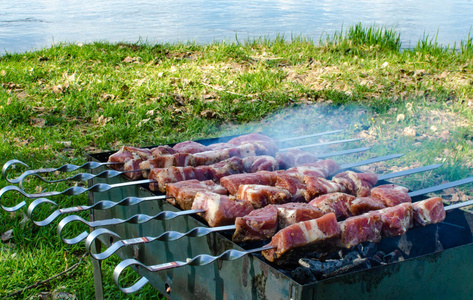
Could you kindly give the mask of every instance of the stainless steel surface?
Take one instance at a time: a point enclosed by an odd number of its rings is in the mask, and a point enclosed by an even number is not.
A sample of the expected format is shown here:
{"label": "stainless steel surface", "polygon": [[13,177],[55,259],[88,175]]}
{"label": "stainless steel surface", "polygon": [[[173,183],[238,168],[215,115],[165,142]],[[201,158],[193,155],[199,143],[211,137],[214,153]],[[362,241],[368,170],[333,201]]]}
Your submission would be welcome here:
{"label": "stainless steel surface", "polygon": [[231,249],[226,251],[219,255],[213,256],[205,254],[201,254],[191,258],[189,258],[185,261],[176,261],[149,266],[143,264],[135,259],[127,259],[118,264],[115,269],[113,275],[113,279],[115,283],[120,289],[122,291],[126,293],[133,293],[139,291],[143,286],[149,282],[147,278],[143,277],[138,280],[138,282],[127,288],[121,287],[120,282],[120,276],[124,269],[131,266],[139,266],[146,269],[150,272],[155,272],[187,266],[193,266],[200,267],[214,262],[218,260],[227,261],[232,261],[237,260],[246,255],[253,253],[271,249],[275,247],[272,246],[266,246],[244,251]]}

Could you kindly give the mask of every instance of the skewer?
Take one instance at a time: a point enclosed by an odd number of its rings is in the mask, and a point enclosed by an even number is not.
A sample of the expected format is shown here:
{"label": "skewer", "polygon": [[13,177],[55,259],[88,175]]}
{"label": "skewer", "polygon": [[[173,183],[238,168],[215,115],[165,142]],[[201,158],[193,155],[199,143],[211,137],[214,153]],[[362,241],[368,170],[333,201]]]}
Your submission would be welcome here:
{"label": "skewer", "polygon": [[[113,219],[89,222],[80,217],[75,215],[66,217],[59,223],[58,228],[58,232],[62,239],[64,243],[69,244],[73,244],[78,243],[87,237],[88,233],[85,231],[75,237],[71,239],[66,239],[62,237],[62,232],[64,227],[71,222],[75,221],[79,221],[91,227],[97,227],[109,225],[116,225],[124,223],[131,223],[140,224],[155,219],[159,219],[164,218],[165,212],[161,212],[155,216],[151,216],[140,214],[133,216],[125,220],[121,219]],[[396,154],[392,155],[388,155],[383,157],[378,157],[358,162],[354,164],[353,163],[340,165],[341,170],[347,167],[359,166],[376,162],[382,161],[388,159],[396,158],[401,156],[404,154]],[[205,212],[201,210],[188,210],[180,212],[182,215],[187,214],[191,214]],[[440,166],[438,165],[434,165],[434,168]],[[405,174],[405,170],[400,173]],[[430,168],[430,166],[424,168]],[[1,196],[1,190],[0,193]]]}
{"label": "skewer", "polygon": [[48,180],[41,176],[36,173],[29,173],[25,172],[16,179],[19,179],[19,187],[24,190],[23,183],[26,178],[30,176],[33,176],[42,181],[46,183],[57,183],[67,181],[76,181],[74,182],[87,181],[96,178],[101,178],[108,179],[116,177],[123,174],[134,172],[149,171],[149,169],[128,170],[126,171],[118,171],[111,169],[100,172],[99,174],[84,173],[80,173],[70,177],[53,180]]}
{"label": "skewer", "polygon": [[115,165],[121,163],[109,162],[95,162],[93,161],[85,163],[81,165],[66,164],[57,168],[43,168],[31,170],[26,171],[18,177],[13,179],[9,179],[7,175],[7,170],[11,167],[18,164],[22,165],[28,168],[30,167],[27,164],[17,159],[13,159],[8,161],[3,165],[2,172],[3,177],[11,184],[15,184],[20,183],[23,177],[29,176],[35,174],[47,173],[58,172],[70,172],[75,171],[81,169],[91,170],[102,166]]}
{"label": "skewer", "polygon": [[357,138],[353,139],[349,139],[333,141],[326,142],[313,144],[306,145],[300,146],[289,147],[278,150],[282,152],[294,149],[301,149],[317,147],[324,146],[341,143],[347,143],[349,142],[361,140],[361,138]]}
{"label": "skewer", "polygon": [[[55,202],[46,198],[40,198],[36,199],[29,205],[27,210],[28,216],[37,226],[44,226],[48,225],[56,219],[59,215],[70,213],[83,211],[93,209],[98,209],[102,210],[109,209],[118,205],[125,206],[130,206],[139,204],[145,201],[166,199],[168,197],[164,196],[146,197],[147,198],[128,197],[117,202],[105,200],[100,201],[91,206],[78,206],[67,208],[58,209],[52,212],[49,216],[42,220],[38,221],[33,220],[33,211],[39,206],[43,204],[50,204],[55,206],[59,206]],[[354,153],[354,151],[359,152],[368,150],[371,148],[369,147],[340,151],[318,155],[321,158],[349,154]],[[431,168],[425,169],[428,167],[418,168],[420,172],[433,169],[442,166],[439,164],[437,165],[428,166]],[[404,172],[411,172],[415,169],[413,169]],[[407,173],[398,176],[403,176],[411,173]],[[122,173],[117,171],[113,172]]]}
{"label": "skewer", "polygon": [[[8,161],[3,165],[2,172],[3,177],[11,184],[16,184],[21,182],[25,177],[36,174],[58,172],[70,172],[75,171],[80,169],[91,170],[103,166],[120,164],[124,163],[110,162],[88,162],[80,166],[71,164],[66,164],[57,168],[43,168],[31,170],[26,171],[18,177],[13,179],[9,179],[7,175],[8,169],[18,164],[28,168],[30,167],[27,164],[17,159],[12,160]],[[279,140],[278,142],[285,142],[308,138],[313,137],[338,133],[342,132],[344,130],[335,130],[319,133],[313,134]],[[305,146],[314,147],[333,144],[336,143],[342,143],[354,141],[359,139],[351,139],[349,140],[343,140],[335,141],[324,143],[319,143]],[[286,149],[281,149],[281,151],[288,150]]]}
{"label": "skewer", "polygon": [[[224,260],[231,261],[236,260],[248,254],[270,250],[276,248],[276,246],[267,245],[263,247],[241,251],[232,249],[228,250],[217,256],[213,256],[205,254],[198,255],[192,258],[188,258],[185,262],[181,261],[177,261],[148,266],[135,259],[127,259],[119,263],[116,267],[113,274],[113,279],[118,288],[125,293],[133,293],[141,289],[144,285],[148,283],[148,279],[143,276],[133,285],[125,288],[120,285],[120,278],[121,274],[127,267],[134,266],[141,267],[151,272],[157,272],[185,266],[189,265],[194,266],[201,266],[209,264],[217,260]],[[447,212],[451,210],[473,204],[473,199],[465,202],[449,206],[443,209]]]}
{"label": "skewer", "polygon": [[130,266],[137,266],[142,267],[151,272],[156,272],[168,269],[182,267],[187,265],[196,266],[200,266],[209,264],[217,260],[222,260],[231,261],[236,260],[246,255],[257,252],[273,249],[273,246],[267,246],[248,250],[240,250],[230,249],[217,256],[213,256],[205,254],[198,255],[191,259],[189,259],[185,262],[181,261],[176,261],[152,266],[148,266],[134,259],[127,259],[118,264],[113,273],[113,280],[122,292],[127,293],[133,293],[139,290],[148,283],[148,279],[144,276],[138,281],[130,287],[126,288],[121,287],[119,281],[122,271]]}
{"label": "skewer", "polygon": [[[174,231],[167,231],[156,237],[149,237],[149,236],[123,240],[122,241],[120,236],[113,231],[103,228],[96,229],[88,235],[85,242],[87,251],[91,254],[92,257],[98,260],[102,260],[107,258],[123,247],[133,245],[149,243],[157,240],[166,242],[178,240],[183,237],[201,237],[212,232],[227,231],[236,229],[236,225],[229,225],[211,228],[205,227],[196,227],[185,233],[182,233]],[[111,246],[101,253],[94,253],[91,251],[93,243],[102,235],[113,237],[116,240]],[[431,192],[432,190],[437,191],[448,188],[446,184],[442,184],[429,188],[419,190],[415,192],[408,193],[409,196],[414,193],[418,195],[424,195]],[[76,238],[67,240],[63,239],[63,242],[71,242],[69,241],[80,242],[78,235]],[[452,209],[469,205],[461,203],[450,209]],[[79,236],[81,237],[85,237],[85,231]],[[78,218],[70,218],[74,220],[79,220]],[[207,229],[213,229],[210,231]],[[461,185],[462,183],[457,184]],[[74,217],[78,216],[70,216]]]}
{"label": "skewer", "polygon": [[[34,176],[38,179],[46,183],[56,183],[66,181],[87,181],[96,178],[103,178],[107,179],[131,172],[150,171],[150,169],[146,169],[123,171],[118,171],[112,169],[103,171],[98,174],[84,173],[80,173],[70,177],[53,180],[48,180],[39,175],[39,173],[27,171],[25,172],[15,179],[16,183],[19,183],[20,188],[24,190],[23,183],[26,178],[30,176]],[[371,149],[371,147],[360,147],[362,148],[357,148],[346,150],[317,155],[317,157],[321,159],[336,156],[351,154],[362,152]],[[119,162],[114,164],[120,164]]]}
{"label": "skewer", "polygon": [[328,131],[320,133],[311,134],[295,137],[290,138],[278,139],[278,142],[286,142],[291,141],[308,138],[315,137],[319,136],[332,134],[339,133],[343,132],[343,130],[334,130],[332,131]]}
{"label": "skewer", "polygon": [[[0,190],[0,201],[4,194],[11,191],[15,191],[20,193],[27,198],[42,198],[61,195],[75,196],[87,192],[92,192],[96,193],[100,192],[104,192],[114,188],[152,183],[156,181],[149,179],[132,181],[114,184],[98,183],[88,188],[81,187],[77,186],[68,188],[62,191],[53,191],[41,193],[36,193],[30,194],[15,186],[6,186]],[[405,154],[393,154],[391,155],[377,157],[354,163],[340,165],[340,169],[347,169],[382,161],[398,158]],[[26,205],[26,201],[23,201],[12,207],[1,205],[2,209],[9,212],[15,211]]]}
{"label": "skewer", "polygon": [[158,200],[163,200],[167,198],[165,195],[158,195],[160,196],[142,197],[143,198],[135,197],[127,197],[117,202],[114,201],[104,200],[95,203],[95,204],[88,206],[85,205],[58,209],[52,212],[49,216],[42,220],[38,221],[33,220],[33,213],[36,208],[41,205],[46,203],[54,206],[58,206],[57,203],[46,198],[39,198],[34,200],[28,207],[27,211],[28,217],[32,220],[35,225],[42,227],[48,225],[61,215],[66,214],[79,212],[93,209],[96,210],[103,210],[110,209],[118,205],[123,206],[132,206],[149,201]]}

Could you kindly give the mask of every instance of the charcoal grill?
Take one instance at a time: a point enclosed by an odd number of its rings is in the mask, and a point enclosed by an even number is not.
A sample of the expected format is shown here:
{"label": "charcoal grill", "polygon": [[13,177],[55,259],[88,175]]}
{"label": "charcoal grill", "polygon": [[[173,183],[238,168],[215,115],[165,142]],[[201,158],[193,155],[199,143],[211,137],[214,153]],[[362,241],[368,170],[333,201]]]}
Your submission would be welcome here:
{"label": "charcoal grill", "polygon": [[[471,297],[473,290],[470,278],[473,278],[473,260],[469,258],[473,251],[473,213],[457,209],[448,213],[445,221],[439,224],[410,230],[406,235],[395,238],[385,238],[378,245],[378,249],[387,253],[396,250],[402,251],[405,260],[360,270],[355,270],[326,279],[308,281],[294,275],[295,266],[279,266],[269,263],[258,254],[247,255],[236,261],[220,261],[204,266],[190,266],[151,273],[144,268],[135,269],[139,274],[146,277],[152,286],[171,299],[336,299],[359,298],[447,298],[466,299]],[[231,241],[231,233],[211,233],[202,238],[184,238],[169,243],[157,241],[152,243],[122,248],[116,253],[122,260],[130,258],[136,259],[146,265],[154,265],[179,260],[184,261],[188,258],[203,254],[218,255],[229,249],[244,250],[262,246],[258,243],[236,244]],[[142,225],[130,224],[121,224],[109,229],[120,235],[121,239],[128,239],[155,235],[170,230],[185,232],[195,227],[206,226],[204,221],[197,216],[189,215],[164,222],[160,221],[152,221]],[[126,218],[132,215],[141,213],[153,215],[163,211],[179,211],[179,209],[162,200],[144,202],[135,206],[118,206],[105,210],[92,210],[90,214],[91,221],[115,218]],[[89,206],[102,200],[121,199],[129,196],[146,197],[154,195],[146,185],[116,188],[102,193],[89,192]],[[94,277],[97,299],[103,299],[102,276],[100,262],[93,259]],[[94,178],[89,181],[89,185],[100,183],[120,183],[128,180],[123,175],[108,179]],[[106,162],[111,152],[88,155],[89,161]],[[94,246],[94,252],[100,252],[101,246],[109,247],[115,240],[102,238]],[[198,141],[204,144],[214,143],[215,139]],[[106,166],[92,170],[96,173],[106,170]]]}

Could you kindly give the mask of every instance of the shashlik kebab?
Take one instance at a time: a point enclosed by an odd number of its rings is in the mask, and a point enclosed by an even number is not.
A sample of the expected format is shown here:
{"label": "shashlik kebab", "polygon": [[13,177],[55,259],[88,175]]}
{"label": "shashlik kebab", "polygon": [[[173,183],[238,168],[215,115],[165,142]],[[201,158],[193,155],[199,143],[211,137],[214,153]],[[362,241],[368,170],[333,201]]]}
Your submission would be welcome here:
{"label": "shashlik kebab", "polygon": [[[179,143],[172,147],[168,146],[161,146],[151,149],[124,146],[117,152],[109,157],[108,161],[111,162],[121,163],[110,167],[120,170],[130,171],[125,175],[134,180],[140,179],[141,177],[148,178],[150,170],[155,168],[182,167],[196,167],[202,165],[210,165],[233,157],[244,158],[256,156],[267,156],[273,159],[273,169],[286,168],[288,163],[292,163],[293,166],[306,162],[312,162],[318,160],[317,156],[298,149],[290,149],[288,154],[280,153],[275,141],[268,137],[258,133],[254,133],[237,137],[232,139],[226,143],[218,143],[205,146],[197,142],[189,141]],[[352,140],[339,141],[339,142],[352,141]]]}
{"label": "shashlik kebab", "polygon": [[[210,202],[209,203],[212,207],[212,211],[233,211],[230,216],[232,221],[239,216],[245,215],[253,209],[249,201],[245,200],[236,200],[225,195],[220,195],[216,193],[208,192],[211,198],[219,200],[214,203]],[[62,231],[65,226],[71,222],[75,221],[79,221],[93,227],[129,222],[135,222],[130,220],[136,219],[140,222],[145,222],[154,218],[152,217],[143,215],[142,217],[138,216],[130,218],[126,220],[119,220],[117,219],[92,222],[88,222],[77,216],[69,216],[65,218],[59,223],[58,230],[60,236],[64,243],[69,244],[74,244],[83,240],[88,234],[87,232],[83,232],[74,238],[68,239],[62,237]],[[399,157],[401,155],[389,155],[391,156],[378,157],[355,163],[340,165],[340,166],[332,161],[330,162],[319,162],[319,166],[333,166],[328,169],[330,170],[334,166],[341,169],[354,167],[358,165],[363,165],[369,163],[377,162],[389,158]],[[302,166],[300,171],[306,174],[316,174],[320,175],[320,172],[328,172],[317,168],[311,163],[311,168],[307,168],[307,166]],[[193,210],[180,212],[181,215],[188,214],[207,212],[207,210],[201,210],[195,211]],[[192,188],[188,188],[190,195],[195,190]],[[209,186],[203,185],[205,191],[208,191]],[[406,172],[400,172],[398,176],[404,176]],[[295,172],[294,170],[290,170],[291,174]],[[205,205],[207,202],[199,202]],[[87,189],[82,190],[87,192]],[[213,214],[208,215],[213,216]]]}
{"label": "shashlik kebab", "polygon": [[[56,209],[49,216],[42,220],[34,220],[33,213],[37,207],[46,203],[50,205],[58,206],[55,202],[49,199],[43,198],[36,199],[30,203],[27,210],[29,218],[38,226],[45,226],[49,224],[60,215],[92,209],[98,209],[102,210],[111,208],[118,205],[129,206],[138,204],[144,201],[159,200],[165,199],[167,196],[160,195],[146,198],[128,197],[118,201],[100,201],[90,206],[83,205],[67,208]],[[184,209],[190,209],[196,192],[202,190],[208,190],[216,192],[220,194],[226,194],[228,190],[210,180],[201,181],[195,180],[186,180],[168,186],[168,201],[174,205],[179,206]],[[95,177],[103,177],[108,178],[122,173],[114,170],[108,170],[97,174],[81,173],[72,177],[79,177],[85,180],[89,180]],[[346,150],[341,152],[332,152],[321,155],[318,157],[328,157],[342,155],[346,154]],[[440,166],[440,164],[430,166],[431,168],[424,170],[426,171]],[[367,148],[359,148],[357,151],[367,150]],[[260,164],[262,161],[255,160]],[[113,176],[105,175],[104,172]],[[38,174],[34,176],[40,177]],[[176,202],[175,198],[179,199]],[[42,181],[51,182],[45,180]]]}
{"label": "shashlik kebab", "polygon": [[[179,215],[186,215],[198,213],[203,214],[210,227],[233,224],[237,217],[249,214],[254,208],[250,201],[243,199],[237,199],[233,196],[227,196],[227,190],[221,186],[210,180],[206,181],[190,180],[179,182],[173,185],[169,183],[168,188],[167,200],[173,204],[175,198],[181,199],[179,205],[191,205],[193,209],[181,211],[177,214],[173,212],[172,217]],[[136,215],[131,217],[126,220],[116,219],[88,222],[77,216],[69,216],[64,218],[58,225],[58,233],[65,244],[75,244],[87,237],[88,233],[84,232],[73,238],[62,238],[63,229],[72,222],[79,221],[91,227],[96,227],[108,225],[114,225],[122,223],[130,223],[134,222],[143,223],[155,219],[159,219],[164,220],[168,214],[164,211],[155,216],[141,215]],[[432,166],[414,169],[412,172],[419,172],[431,168],[439,167],[439,165]],[[396,177],[396,174],[387,174],[388,178]],[[399,176],[404,176],[407,172],[398,172]],[[303,170],[308,170],[304,166]]]}
{"label": "shashlik kebab", "polygon": [[278,205],[272,205],[252,211],[248,215],[241,217],[237,217],[235,221],[235,232],[232,239],[236,242],[243,242],[269,239],[282,229],[299,222],[305,221],[317,218],[332,212],[337,220],[345,219],[371,211],[383,209],[412,201],[409,195],[407,188],[392,184],[386,184],[372,188],[370,197],[358,197],[344,193],[336,193],[323,195],[316,198],[307,204],[303,203],[298,203]]}
{"label": "shashlik kebab", "polygon": [[[160,178],[164,180],[162,185],[164,189],[166,183],[171,182],[176,182],[180,180],[191,179],[196,179],[195,174],[200,175],[197,179],[202,180],[213,178],[216,179],[226,175],[235,173],[235,168],[231,166],[240,165],[237,157],[230,158],[234,163],[220,162],[214,165],[202,166],[196,173],[193,167],[171,167],[173,170],[177,168],[177,172],[164,172]],[[21,194],[27,198],[43,198],[51,196],[65,195],[72,196],[78,195],[87,192],[104,192],[114,188],[145,184],[149,184],[153,186],[156,184],[156,180],[152,179],[124,182],[115,184],[99,183],[87,188],[79,186],[70,187],[62,191],[52,191],[37,193],[28,193],[16,186],[7,186],[0,189],[0,201],[5,193],[15,191]],[[359,162],[343,165],[344,168],[350,168],[371,163],[382,161],[399,157],[404,154],[394,154],[380,157],[377,157]],[[10,212],[16,211],[26,205],[26,201],[22,201],[14,206],[6,206],[0,203],[0,207],[4,210]]]}
{"label": "shashlik kebab", "polygon": [[[261,185],[240,184],[234,197],[224,195],[222,190],[214,191],[204,188],[199,190],[196,185],[189,190],[184,187],[185,182],[169,185],[167,195],[175,198],[168,198],[169,202],[179,201],[179,204],[187,206],[191,203],[190,209],[204,211],[198,214],[204,218],[211,227],[233,224],[236,218],[249,214],[252,210],[260,208],[270,204],[279,204],[291,202],[308,202],[318,196],[338,192],[344,192],[361,197],[369,196],[371,188],[379,181],[376,175],[369,173],[358,173],[351,171],[347,171],[337,174],[330,180],[320,177],[321,173],[316,173],[317,169],[307,169],[303,167],[300,174],[289,168],[288,173],[283,172],[274,174],[274,178],[268,177],[273,182],[266,181]],[[228,180],[232,185],[232,189],[222,181],[229,176],[222,178],[221,184],[230,191],[234,191],[237,180]],[[181,191],[190,190],[186,194]],[[265,176],[270,172],[264,172]],[[185,197],[187,202],[183,201]],[[303,177],[303,182],[300,177]]]}
{"label": "shashlik kebab", "polygon": [[[320,218],[295,224],[280,232],[280,236],[274,237],[271,243],[263,247],[243,251],[232,249],[225,251],[217,256],[201,254],[183,261],[170,262],[148,266],[135,259],[126,259],[119,263],[114,270],[113,279],[122,292],[131,293],[136,292],[149,282],[146,277],[142,277],[132,285],[125,288],[120,285],[120,277],[123,271],[130,266],[141,267],[151,272],[157,272],[189,265],[194,266],[201,266],[209,264],[217,260],[236,260],[248,254],[259,252],[268,260],[281,264],[286,259],[290,259],[291,254],[302,253],[306,251],[333,251],[341,247],[346,247],[346,241],[355,241],[359,243],[372,240],[364,238],[363,228],[375,229],[376,242],[384,236],[388,237],[404,234],[408,229],[419,226],[425,226],[438,223],[443,221],[448,210],[459,208],[456,204],[445,208],[441,198],[434,197],[412,204],[404,203],[384,210],[367,213],[356,217],[351,217],[341,222],[337,222],[334,212]],[[392,215],[402,215],[404,222],[400,223],[392,222]],[[394,235],[388,230],[382,230],[386,227],[403,228]],[[473,199],[464,203],[459,204],[459,206],[472,205]]]}
{"label": "shashlik kebab", "polygon": [[282,229],[273,236],[270,243],[265,246],[274,247],[261,252],[268,261],[280,263],[291,258],[291,252],[310,251],[323,251],[330,252],[335,249],[350,248],[363,242],[378,242],[384,237],[393,237],[405,234],[407,230],[416,226],[424,226],[442,222],[446,215],[442,198],[435,197],[413,203],[407,202],[379,210],[370,211],[357,216],[350,217],[338,223],[335,213],[331,212],[319,218],[297,223]]}
{"label": "shashlik kebab", "polygon": [[[25,178],[33,175],[37,178],[45,182],[50,183],[65,181],[86,181],[94,174],[86,173],[77,174],[73,176],[65,178],[50,180],[42,177],[38,174],[72,172],[80,169],[91,170],[103,166],[115,166],[115,169],[123,170],[123,163],[131,158],[130,154],[132,154],[135,158],[140,156],[132,149],[136,149],[136,152],[146,156],[147,149],[141,150],[143,148],[129,147],[128,150],[122,149],[117,152],[130,152],[124,155],[119,155],[118,161],[114,162],[99,162],[91,161],[79,166],[78,165],[68,164],[55,168],[48,168],[32,169],[24,171],[18,178],[9,178],[7,171],[19,165],[29,168],[28,164],[16,159],[10,160],[3,165],[2,172],[3,177],[11,184],[15,184],[19,183],[21,187]],[[334,130],[325,132],[289,138],[277,141],[278,142],[286,142],[341,132],[343,130]],[[196,142],[185,142],[177,144],[173,151],[192,152],[192,144]],[[358,139],[349,139],[316,144],[300,146],[305,148],[319,146],[325,144],[343,143],[353,141]],[[96,173],[93,177],[107,178],[117,176],[117,172],[110,172],[105,171],[98,176]],[[343,155],[345,151],[348,153],[355,153],[358,151],[366,151],[368,148],[359,148],[358,150],[354,149],[342,151],[340,155]],[[163,149],[171,148],[167,146],[159,146]],[[259,140],[264,139],[263,134],[261,137],[256,138]],[[241,139],[245,139],[245,134]],[[206,151],[207,148],[201,149]],[[123,175],[127,173],[119,173]],[[291,148],[284,148],[290,150]],[[130,170],[134,172],[136,170]]]}
{"label": "shashlik kebab", "polygon": [[[318,199],[314,200],[314,205],[306,203],[290,203],[279,205],[270,205],[264,208],[254,210],[248,215],[242,218],[238,218],[234,225],[215,227],[212,228],[200,227],[195,228],[185,233],[170,231],[164,233],[156,237],[145,237],[126,240],[120,240],[116,242],[103,252],[99,254],[91,253],[92,256],[97,259],[105,259],[124,246],[151,242],[156,240],[165,241],[170,241],[179,239],[185,236],[190,237],[199,237],[213,232],[235,230],[233,237],[235,242],[241,242],[253,240],[266,240],[272,237],[278,230],[299,222],[317,218],[327,213],[332,213],[338,206],[349,206],[351,211],[345,216],[352,216],[373,210],[377,210],[398,204],[410,200],[409,194],[407,194],[407,189],[391,184],[376,187],[374,193],[376,199],[371,199],[368,197],[357,197],[350,195],[340,193],[334,198],[338,198],[338,201],[331,201],[332,205],[328,207],[324,204],[319,208],[316,203],[324,202]],[[117,239],[121,238],[111,231],[104,228],[95,230],[87,237],[86,244],[86,248],[90,251],[90,247],[94,240],[101,235],[110,235]],[[440,185],[410,193],[420,195],[444,189],[455,184],[463,184],[463,180]],[[145,221],[143,216],[140,221]],[[95,226],[99,224],[87,224]]]}

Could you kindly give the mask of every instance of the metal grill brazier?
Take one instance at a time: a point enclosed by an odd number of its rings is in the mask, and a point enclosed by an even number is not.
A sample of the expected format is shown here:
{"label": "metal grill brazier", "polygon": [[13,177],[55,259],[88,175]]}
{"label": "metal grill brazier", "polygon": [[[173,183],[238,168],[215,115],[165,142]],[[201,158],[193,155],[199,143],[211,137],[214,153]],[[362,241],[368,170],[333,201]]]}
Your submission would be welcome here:
{"label": "metal grill brazier", "polygon": [[[295,272],[297,265],[279,266],[268,263],[260,254],[251,254],[234,261],[221,261],[198,267],[189,266],[152,273],[143,268],[135,270],[147,278],[152,286],[171,299],[330,299],[371,298],[400,299],[407,298],[428,299],[445,298],[468,299],[473,293],[473,286],[470,278],[473,278],[473,213],[457,209],[447,212],[447,219],[440,224],[411,229],[407,234],[400,237],[383,239],[377,246],[377,251],[388,253],[397,250],[403,254],[403,260],[362,269],[355,269],[326,279],[302,278]],[[120,249],[117,254],[121,259],[134,258],[146,265],[154,265],[179,260],[183,261],[200,254],[218,255],[229,249],[251,249],[262,245],[257,243],[236,244],[231,241],[231,232],[210,234],[200,238],[184,238],[171,242],[154,242]],[[206,226],[204,221],[197,216],[189,215],[162,222],[154,220],[141,225],[131,224],[121,224],[108,228],[124,239],[156,235],[169,230],[184,232],[196,227]],[[179,209],[162,200],[144,202],[135,206],[119,206],[105,210],[92,210],[90,215],[91,221],[118,218],[124,219],[138,213],[153,215],[163,211],[179,211]],[[89,192],[89,205],[105,200],[118,200],[129,196],[146,197],[154,195],[146,185],[123,187],[100,193]],[[94,275],[97,299],[102,297],[102,282],[100,262],[94,260]],[[89,181],[89,186],[100,182],[117,183],[128,180],[123,176],[107,179],[95,178]],[[89,155],[89,160],[103,162],[107,161],[110,152]],[[100,239],[107,248],[113,243],[113,239]],[[215,143],[215,139],[199,140],[203,144]],[[99,173],[107,168],[103,167],[92,170],[94,174]],[[96,244],[95,252],[100,252],[100,245]]]}

